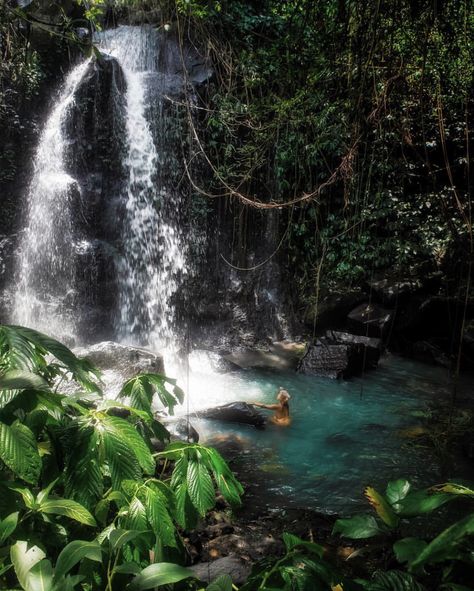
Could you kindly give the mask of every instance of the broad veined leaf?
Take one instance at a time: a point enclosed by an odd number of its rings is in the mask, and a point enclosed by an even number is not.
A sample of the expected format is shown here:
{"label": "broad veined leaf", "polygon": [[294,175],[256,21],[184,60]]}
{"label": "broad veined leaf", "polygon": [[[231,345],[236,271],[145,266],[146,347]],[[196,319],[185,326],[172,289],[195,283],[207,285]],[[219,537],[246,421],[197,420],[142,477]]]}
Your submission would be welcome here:
{"label": "broad veined leaf", "polygon": [[128,510],[128,514],[126,522],[126,525],[128,529],[142,531],[147,529],[147,514],[145,506],[139,498],[133,497],[130,503]]}
{"label": "broad veined leaf", "polygon": [[459,547],[463,544],[467,537],[474,534],[474,512],[462,519],[446,529],[428,544],[411,564],[411,569],[416,570],[427,563],[435,563],[450,559],[460,558]]}
{"label": "broad veined leaf", "polygon": [[357,515],[350,518],[344,519],[338,519],[335,523],[332,534],[339,533],[344,537],[355,539],[363,539],[372,537],[383,533],[376,520],[372,515]]}
{"label": "broad veined leaf", "polygon": [[[130,396],[131,405],[141,409],[150,411],[153,394],[157,394],[162,404],[167,408],[169,413],[173,414],[174,408],[178,403],[183,401],[184,394],[180,388],[176,386],[176,380],[167,377],[159,374],[141,374],[125,383],[119,396]],[[173,394],[166,389],[166,384],[170,384],[173,388]]]}
{"label": "broad veined leaf", "polygon": [[109,539],[112,550],[115,551],[119,550],[125,544],[148,532],[142,531],[119,529],[115,529],[110,532]]}
{"label": "broad veined leaf", "polygon": [[39,509],[42,513],[60,515],[68,517],[78,522],[92,527],[96,526],[96,521],[90,512],[80,504],[75,501],[68,499],[49,499],[40,504]]}
{"label": "broad veined leaf", "polygon": [[39,455],[36,440],[31,430],[27,427],[17,422],[10,426],[0,422],[0,457],[5,464],[19,477],[31,484],[36,484],[38,480],[41,469],[41,459]]}
{"label": "broad veined leaf", "polygon": [[372,487],[366,487],[364,491],[365,496],[371,505],[385,524],[392,528],[396,527],[398,525],[399,519],[390,506],[387,501],[377,490]]}
{"label": "broad veined leaf", "polygon": [[212,471],[218,487],[221,493],[228,502],[234,506],[238,506],[242,503],[240,498],[244,491],[242,486],[217,450],[210,448],[200,447],[203,451],[203,457],[208,457],[208,465]]}
{"label": "broad veined leaf", "polygon": [[0,544],[3,544],[6,540],[15,530],[17,526],[19,513],[15,512],[9,515],[0,521]]}
{"label": "broad veined leaf", "polygon": [[418,555],[422,552],[427,545],[426,542],[417,538],[404,538],[394,543],[393,547],[395,555],[398,561],[402,563],[405,562],[410,563],[416,559]]}
{"label": "broad veined leaf", "polygon": [[205,465],[198,460],[194,459],[189,459],[187,474],[187,480],[188,492],[192,502],[202,517],[203,515],[214,506],[215,500],[215,491],[212,479]]}
{"label": "broad veined leaf", "polygon": [[37,349],[53,354],[70,371],[74,378],[78,381],[87,389],[91,391],[101,391],[95,379],[99,374],[88,360],[81,359],[77,358],[71,350],[55,339],[29,328],[17,326],[2,326],[0,330],[4,339],[15,353],[15,367],[32,369],[37,363]]}
{"label": "broad veined leaf", "polygon": [[160,539],[164,546],[176,547],[175,530],[173,522],[168,511],[166,497],[159,491],[148,486],[146,489],[146,514],[153,531]]}
{"label": "broad veined leaf", "polygon": [[397,503],[397,512],[400,517],[408,517],[415,516],[430,512],[448,502],[450,502],[456,498],[456,495],[445,493],[435,493],[424,490],[423,490],[410,493],[403,499]]}
{"label": "broad veined leaf", "polygon": [[119,565],[115,567],[114,572],[128,574],[137,575],[141,572],[141,568],[137,563],[133,562],[128,562]]}
{"label": "broad veined leaf", "polygon": [[391,505],[395,505],[405,498],[409,492],[411,487],[410,483],[405,479],[397,479],[399,480],[389,482],[386,489],[386,497],[388,501]]}
{"label": "broad veined leaf", "polygon": [[26,507],[30,509],[34,509],[36,505],[36,501],[34,496],[28,488],[21,487],[14,484],[7,485],[9,489],[21,495]]}
{"label": "broad veined leaf", "polygon": [[101,470],[101,465],[99,453],[99,437],[96,431],[92,427],[76,429],[70,444],[65,471],[65,488],[67,496],[75,500],[90,510],[101,497],[103,492],[103,478]]}
{"label": "broad veined leaf", "polygon": [[28,584],[27,591],[50,591],[53,586],[53,570],[50,560],[43,559],[33,566],[28,574]]}
{"label": "broad veined leaf", "polygon": [[232,578],[227,574],[223,574],[218,577],[207,586],[206,591],[232,591],[233,589],[232,582]]}
{"label": "broad veined leaf", "polygon": [[282,536],[287,552],[297,547],[300,547],[305,549],[312,553],[322,557],[324,549],[321,545],[315,543],[302,540],[298,537],[294,535],[285,532]]}
{"label": "broad veined leaf", "polygon": [[424,587],[417,582],[411,574],[395,570],[385,572],[375,572],[373,579],[368,586],[363,588],[367,591],[425,591]]}
{"label": "broad veined leaf", "polygon": [[100,544],[96,541],[91,541],[75,540],[66,545],[58,556],[55,568],[55,579],[57,580],[64,576],[79,562],[85,558],[97,562],[101,562],[102,558],[102,550]]}
{"label": "broad veined leaf", "polygon": [[28,589],[29,574],[32,568],[38,563],[45,558],[45,554],[38,546],[28,546],[27,541],[18,541],[11,547],[10,554],[11,560],[18,580],[23,589]]}
{"label": "broad veined leaf", "polygon": [[198,511],[194,506],[189,495],[186,481],[184,481],[175,488],[175,517],[177,522],[183,527],[188,529],[195,527],[198,517]]}
{"label": "broad veined leaf", "polygon": [[161,585],[166,585],[179,582],[188,578],[195,578],[192,571],[184,567],[171,563],[162,562],[162,563],[153,564],[147,567],[138,574],[129,585],[131,591],[145,591]]}
{"label": "broad veined leaf", "polygon": [[[155,468],[155,461],[148,447],[143,439],[133,426],[125,420],[118,417],[110,416],[105,416],[101,418],[101,424],[104,430],[107,437],[111,439],[112,446],[113,448],[113,441],[122,443],[121,447],[128,447],[128,455],[133,454],[138,461],[140,466],[146,474],[154,474]],[[109,457],[106,458],[109,462]]]}
{"label": "broad veined leaf", "polygon": [[45,501],[48,497],[51,491],[56,484],[59,478],[54,479],[49,485],[38,493],[37,498],[36,500],[38,504],[40,504]]}
{"label": "broad veined leaf", "polygon": [[40,390],[49,390],[49,385],[42,377],[37,374],[23,370],[10,370],[0,376],[0,390],[21,390],[25,389]]}

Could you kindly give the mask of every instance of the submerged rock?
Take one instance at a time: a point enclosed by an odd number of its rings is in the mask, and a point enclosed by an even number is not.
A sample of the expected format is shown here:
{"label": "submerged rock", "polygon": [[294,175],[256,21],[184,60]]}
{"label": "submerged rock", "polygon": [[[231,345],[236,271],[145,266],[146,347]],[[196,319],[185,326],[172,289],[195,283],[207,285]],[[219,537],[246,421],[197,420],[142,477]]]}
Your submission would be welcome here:
{"label": "submerged rock", "polygon": [[195,415],[200,418],[205,418],[253,425],[257,428],[263,428],[265,424],[265,417],[251,405],[244,402],[233,402],[226,405],[203,410],[196,412]]}
{"label": "submerged rock", "polygon": [[174,422],[167,422],[166,427],[171,435],[171,440],[188,441],[192,443],[199,443],[199,434],[190,422],[186,419],[181,418]]}
{"label": "submerged rock", "polygon": [[314,345],[309,346],[298,368],[298,372],[310,375],[315,375],[334,379],[343,378],[348,378],[365,370],[372,369],[377,366],[382,348],[382,344],[380,339],[365,337],[337,331],[327,331],[326,336],[318,339]]}

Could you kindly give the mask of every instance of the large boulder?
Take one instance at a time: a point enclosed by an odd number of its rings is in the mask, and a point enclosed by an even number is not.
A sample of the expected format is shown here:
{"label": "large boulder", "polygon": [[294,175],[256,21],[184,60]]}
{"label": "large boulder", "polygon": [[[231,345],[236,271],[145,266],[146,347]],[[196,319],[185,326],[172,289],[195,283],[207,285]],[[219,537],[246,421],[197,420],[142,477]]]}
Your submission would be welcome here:
{"label": "large boulder", "polygon": [[141,373],[164,373],[163,357],[159,354],[140,348],[109,341],[105,341],[86,347],[77,348],[73,351],[78,357],[87,359],[102,372],[102,380],[105,386],[104,391],[107,397],[115,397],[119,392],[124,382]]}
{"label": "large boulder", "polygon": [[376,368],[382,349],[381,339],[371,338],[334,331],[327,331],[326,336],[317,340],[315,344],[309,346],[298,368],[300,373],[325,377],[335,379],[342,378],[346,379],[365,370]]}
{"label": "large boulder", "polygon": [[251,563],[235,555],[229,555],[210,562],[197,563],[189,568],[199,580],[209,582],[224,574],[231,576],[233,584],[241,585],[245,583],[251,572]]}
{"label": "large boulder", "polygon": [[199,411],[195,413],[197,417],[224,421],[248,424],[255,426],[257,428],[263,428],[265,424],[265,417],[251,405],[245,402],[234,402],[225,405]]}
{"label": "large boulder", "polygon": [[388,335],[393,319],[393,311],[385,308],[377,304],[366,302],[353,309],[348,315],[347,319],[350,330],[357,334],[383,338]]}

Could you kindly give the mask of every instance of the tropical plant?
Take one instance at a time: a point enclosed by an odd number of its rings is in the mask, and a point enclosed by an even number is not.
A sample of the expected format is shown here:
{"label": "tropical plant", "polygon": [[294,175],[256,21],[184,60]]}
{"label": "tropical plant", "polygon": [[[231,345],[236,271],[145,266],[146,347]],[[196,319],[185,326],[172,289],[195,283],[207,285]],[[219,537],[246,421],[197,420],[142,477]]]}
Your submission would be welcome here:
{"label": "tropical plant", "polygon": [[[440,588],[462,590],[462,586],[458,580],[457,564],[469,565],[471,574],[474,574],[474,567],[472,537],[474,533],[474,513],[470,513],[442,531],[430,541],[412,537],[400,537],[403,521],[409,518],[416,518],[429,514],[440,507],[457,499],[473,499],[474,490],[464,485],[450,482],[436,485],[424,490],[412,491],[410,483],[404,479],[389,482],[384,495],[371,487],[365,488],[365,497],[376,512],[377,518],[369,514],[356,515],[350,518],[337,520],[332,533],[338,533],[344,537],[354,539],[365,539],[387,534],[391,539],[398,538],[393,544],[393,552],[399,563],[407,565],[409,572],[396,577],[411,577],[414,582],[412,586],[399,588],[422,589],[412,576],[423,574],[427,568],[435,568],[441,565],[445,566],[439,577]],[[392,589],[378,581],[374,589]]]}
{"label": "tropical plant", "polygon": [[[104,399],[101,390],[100,375],[87,360],[79,359],[61,343],[34,330],[15,326],[0,326],[0,488],[0,579],[29,591],[39,589],[74,589],[84,584],[90,589],[122,588],[132,577],[137,577],[131,588],[147,590],[148,581],[169,576],[173,568],[161,566],[168,555],[182,561],[183,547],[179,527],[190,528],[213,507],[217,489],[232,506],[239,505],[242,488],[218,452],[201,445],[182,442],[169,443],[169,433],[151,412],[154,395],[170,414],[183,399],[183,393],[174,380],[160,374],[144,374],[127,381],[119,394],[124,401]],[[154,453],[152,438],[160,439],[165,451]],[[64,393],[65,383],[73,393]]]}

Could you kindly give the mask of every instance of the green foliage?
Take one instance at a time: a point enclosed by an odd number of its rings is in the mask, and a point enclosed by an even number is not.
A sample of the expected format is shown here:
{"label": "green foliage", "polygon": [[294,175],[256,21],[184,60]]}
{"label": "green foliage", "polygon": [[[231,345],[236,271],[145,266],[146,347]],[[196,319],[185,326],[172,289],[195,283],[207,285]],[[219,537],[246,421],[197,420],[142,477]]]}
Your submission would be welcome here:
{"label": "green foliage", "polygon": [[[155,477],[157,467],[150,443],[150,437],[159,433],[166,440],[170,434],[153,418],[152,403],[155,393],[171,414],[184,395],[176,381],[161,375],[147,374],[129,380],[120,393],[130,398],[131,405],[102,399],[98,373],[87,360],[78,359],[67,347],[43,334],[22,327],[0,326],[0,457],[3,463],[0,473],[1,498],[0,509],[0,583],[14,571],[19,585],[26,591],[45,589],[53,591],[73,590],[84,583],[87,589],[110,591],[131,581],[134,588],[145,589],[179,580],[176,574],[182,567],[164,564],[163,559],[167,547],[177,553],[182,546],[176,523],[186,525],[213,508],[217,486],[234,504],[239,502],[243,489],[218,453],[203,446],[173,443],[157,456],[162,465],[163,479]],[[64,382],[72,380],[81,391],[72,396],[59,393]],[[174,468],[169,478],[165,469],[170,462]],[[113,415],[119,409],[127,418]]]}

